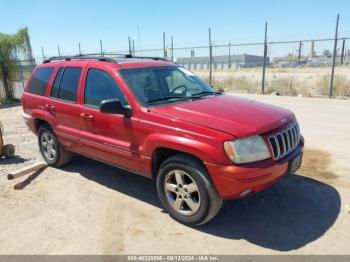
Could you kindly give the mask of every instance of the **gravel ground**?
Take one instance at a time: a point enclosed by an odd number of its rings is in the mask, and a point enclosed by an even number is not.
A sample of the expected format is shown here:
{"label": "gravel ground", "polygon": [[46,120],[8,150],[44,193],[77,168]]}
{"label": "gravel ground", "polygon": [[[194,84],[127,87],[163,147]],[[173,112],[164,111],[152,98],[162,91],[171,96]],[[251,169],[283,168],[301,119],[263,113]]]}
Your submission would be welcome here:
{"label": "gravel ground", "polygon": [[[47,167],[43,172],[9,181],[5,179],[7,173],[41,159],[35,136],[29,132],[21,118],[21,106],[0,109],[0,117],[5,129],[5,142],[16,144],[17,157],[10,160],[0,159],[0,254],[290,254],[350,254],[350,214],[347,206],[350,205],[350,155],[347,151],[350,147],[350,100],[311,99],[291,97],[261,96],[248,96],[255,99],[289,108],[295,112],[306,140],[306,147],[303,166],[296,176],[285,178],[270,188],[254,196],[245,199],[226,202],[218,216],[208,224],[194,229],[182,225],[174,221],[163,211],[157,198],[154,182],[150,180],[83,157],[76,157],[71,164],[60,170]],[[25,187],[21,190],[14,190],[14,185],[25,180]]]}

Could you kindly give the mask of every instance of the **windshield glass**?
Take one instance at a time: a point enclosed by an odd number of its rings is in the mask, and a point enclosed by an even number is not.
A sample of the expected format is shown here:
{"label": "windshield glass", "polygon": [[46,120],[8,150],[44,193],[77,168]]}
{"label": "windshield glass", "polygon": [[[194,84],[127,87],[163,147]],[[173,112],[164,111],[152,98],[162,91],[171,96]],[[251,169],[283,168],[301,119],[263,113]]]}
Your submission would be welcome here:
{"label": "windshield glass", "polygon": [[172,67],[152,67],[128,69],[121,69],[120,71],[122,75],[134,94],[143,105],[161,104],[170,103],[183,100],[188,101],[200,98],[206,95],[217,94],[213,88],[191,72],[184,68],[171,66]]}

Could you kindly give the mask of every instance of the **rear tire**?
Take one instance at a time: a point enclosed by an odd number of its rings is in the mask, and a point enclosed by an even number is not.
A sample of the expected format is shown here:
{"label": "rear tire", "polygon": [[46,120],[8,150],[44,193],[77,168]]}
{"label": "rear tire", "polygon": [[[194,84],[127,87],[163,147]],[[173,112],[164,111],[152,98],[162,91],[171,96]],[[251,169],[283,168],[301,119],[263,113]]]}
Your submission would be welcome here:
{"label": "rear tire", "polygon": [[73,153],[65,149],[61,143],[58,140],[56,136],[53,132],[51,128],[48,124],[44,124],[40,126],[38,133],[38,141],[41,154],[44,159],[48,165],[55,167],[60,167],[70,162],[72,158]]}
{"label": "rear tire", "polygon": [[157,181],[157,189],[159,198],[164,208],[172,218],[188,226],[198,226],[206,223],[215,217],[221,208],[223,200],[218,194],[214,186],[206,169],[200,161],[190,156],[183,154],[179,154],[167,159],[161,166],[158,172]]}

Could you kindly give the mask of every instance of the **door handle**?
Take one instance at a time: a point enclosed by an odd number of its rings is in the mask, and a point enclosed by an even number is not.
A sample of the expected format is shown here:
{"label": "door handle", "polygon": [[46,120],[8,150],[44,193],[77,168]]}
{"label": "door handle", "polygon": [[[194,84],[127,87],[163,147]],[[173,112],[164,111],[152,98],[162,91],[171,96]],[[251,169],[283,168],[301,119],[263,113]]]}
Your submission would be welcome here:
{"label": "door handle", "polygon": [[89,114],[85,113],[81,113],[80,116],[85,119],[88,120],[92,120],[93,118],[93,116]]}
{"label": "door handle", "polygon": [[55,106],[50,104],[46,104],[45,107],[50,111],[55,111]]}

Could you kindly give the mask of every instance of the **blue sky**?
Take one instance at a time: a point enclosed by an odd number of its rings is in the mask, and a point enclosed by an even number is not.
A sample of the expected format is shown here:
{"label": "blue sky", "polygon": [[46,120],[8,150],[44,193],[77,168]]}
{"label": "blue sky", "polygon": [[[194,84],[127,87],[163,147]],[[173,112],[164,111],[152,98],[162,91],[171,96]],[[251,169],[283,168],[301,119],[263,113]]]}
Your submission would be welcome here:
{"label": "blue sky", "polygon": [[[0,22],[0,32],[7,33],[15,33],[20,27],[29,26],[34,56],[41,57],[41,46],[43,46],[47,55],[57,55],[57,44],[60,44],[61,52],[65,54],[77,53],[79,41],[84,52],[97,52],[99,48],[99,40],[102,39],[105,51],[127,50],[128,46],[127,39],[129,35],[135,39],[136,48],[162,48],[162,32],[166,31],[168,43],[170,35],[174,36],[175,46],[184,46],[203,45],[207,44],[207,32],[209,25],[212,29],[213,39],[217,44],[226,43],[230,40],[235,43],[262,41],[265,20],[269,22],[268,37],[270,41],[324,38],[333,38],[336,16],[339,12],[341,16],[339,30],[341,36],[350,37],[350,0],[320,0],[316,1],[308,0],[286,0],[282,1],[274,0],[266,0],[262,1],[254,0],[237,1],[229,0],[202,0],[198,1],[182,0],[171,1],[141,0],[116,1],[106,0],[75,0],[46,1],[42,0],[0,0],[1,17]],[[281,53],[282,48],[276,47],[270,51],[275,54]],[[235,52],[254,52],[252,48],[242,49]],[[298,47],[294,45],[287,48],[293,51]],[[140,39],[137,33],[139,27]],[[332,48],[330,42],[328,47]]]}

